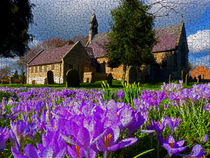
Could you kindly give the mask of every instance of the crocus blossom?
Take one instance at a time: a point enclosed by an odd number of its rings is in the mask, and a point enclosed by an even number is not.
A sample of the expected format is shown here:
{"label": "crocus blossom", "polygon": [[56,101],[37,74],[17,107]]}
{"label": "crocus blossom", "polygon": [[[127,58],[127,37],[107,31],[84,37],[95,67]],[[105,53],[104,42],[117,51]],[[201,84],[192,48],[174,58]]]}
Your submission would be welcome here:
{"label": "crocus blossom", "polygon": [[4,149],[6,145],[6,141],[8,140],[9,136],[9,129],[7,127],[3,128],[0,127],[0,151],[2,152]]}
{"label": "crocus blossom", "polygon": [[179,154],[178,153],[183,151],[188,147],[186,146],[183,147],[185,141],[184,140],[180,140],[176,142],[174,138],[170,135],[170,137],[169,135],[166,141],[164,139],[161,143],[162,145],[168,152],[169,157],[170,157],[175,154]]}
{"label": "crocus blossom", "polygon": [[200,146],[202,145],[197,144],[195,145],[194,146],[190,154],[186,155],[182,154],[178,154],[176,155],[182,156],[188,158],[203,158],[204,155],[206,155],[206,153],[204,153],[204,149]]}

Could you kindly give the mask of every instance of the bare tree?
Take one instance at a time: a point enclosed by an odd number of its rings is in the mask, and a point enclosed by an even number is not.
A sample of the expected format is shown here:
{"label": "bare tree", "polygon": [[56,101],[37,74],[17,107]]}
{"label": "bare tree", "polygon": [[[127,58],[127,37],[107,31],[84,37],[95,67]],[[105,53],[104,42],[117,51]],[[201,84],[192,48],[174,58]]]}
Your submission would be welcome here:
{"label": "bare tree", "polygon": [[18,58],[20,59],[18,60],[17,60],[16,64],[20,70],[21,71],[21,75],[20,75],[22,83],[24,83],[25,77],[27,66],[28,60],[27,56],[22,56]]}
{"label": "bare tree", "polygon": [[12,70],[11,67],[7,66],[3,67],[5,68],[0,69],[0,78],[7,76],[9,76],[10,75]]}
{"label": "bare tree", "polygon": [[53,38],[49,39],[38,44],[38,45],[31,49],[29,50],[36,54],[37,53],[41,51],[42,50],[46,50],[54,48],[58,46],[59,45],[63,44],[65,41],[64,39],[60,38]]}
{"label": "bare tree", "polygon": [[46,50],[50,49],[55,48],[65,43],[65,40],[61,38],[52,38],[50,39],[49,39],[40,43],[34,47],[28,50],[27,55],[27,62],[28,62],[36,55],[40,52],[44,50]]}
{"label": "bare tree", "polygon": [[[169,0],[142,0],[142,2],[143,4],[148,6],[150,8],[154,8],[152,9],[147,12],[146,13],[157,18],[160,17],[169,16],[169,13],[174,13],[179,14],[181,15],[182,13],[176,8],[181,5],[182,5],[186,7],[190,4],[189,3],[188,1],[183,2],[185,1]],[[195,4],[194,2],[190,2],[191,4]]]}

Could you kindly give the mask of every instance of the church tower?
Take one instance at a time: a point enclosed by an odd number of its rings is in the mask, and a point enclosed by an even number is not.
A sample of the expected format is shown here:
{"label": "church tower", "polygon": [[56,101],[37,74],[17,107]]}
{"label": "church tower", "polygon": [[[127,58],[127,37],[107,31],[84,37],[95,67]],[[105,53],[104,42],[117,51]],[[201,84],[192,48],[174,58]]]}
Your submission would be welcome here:
{"label": "church tower", "polygon": [[98,24],[95,13],[91,16],[91,19],[89,23],[89,36],[88,41],[86,45],[87,46],[88,46],[89,42],[90,44],[95,34],[96,35],[98,32]]}

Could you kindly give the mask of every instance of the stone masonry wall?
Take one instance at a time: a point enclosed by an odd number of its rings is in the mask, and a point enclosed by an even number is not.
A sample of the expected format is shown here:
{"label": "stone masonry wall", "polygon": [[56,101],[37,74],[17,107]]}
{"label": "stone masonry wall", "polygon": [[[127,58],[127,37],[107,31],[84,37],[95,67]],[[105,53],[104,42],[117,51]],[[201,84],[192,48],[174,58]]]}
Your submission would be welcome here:
{"label": "stone masonry wall", "polygon": [[97,62],[100,64],[103,64],[105,61],[105,73],[109,74],[110,72],[112,74],[113,78],[114,79],[121,80],[123,73],[123,65],[118,66],[120,67],[115,68],[111,69],[113,68],[108,67],[108,58],[106,57],[102,57],[104,58],[97,58]]}
{"label": "stone masonry wall", "polygon": [[60,63],[54,63],[56,64],[40,65],[27,67],[27,82],[28,84],[32,84],[32,81],[35,80],[36,80],[37,85],[38,84],[44,84],[44,79],[47,78],[47,73],[48,71],[52,71],[53,73],[53,75],[55,83],[63,83],[63,75],[62,70],[63,72],[62,64]]}
{"label": "stone masonry wall", "polygon": [[172,51],[168,52],[163,52],[153,53],[155,59],[158,64],[161,64],[163,61],[163,59],[168,57],[172,55],[173,54],[175,53]]}
{"label": "stone masonry wall", "polygon": [[83,76],[85,67],[91,66],[90,65],[90,58],[86,52],[84,48],[80,42],[77,42],[72,48],[69,53],[66,54],[63,58],[64,69],[63,73],[64,77],[64,83],[66,79],[66,73],[68,70],[73,68],[74,69],[78,71],[81,83],[83,80]]}

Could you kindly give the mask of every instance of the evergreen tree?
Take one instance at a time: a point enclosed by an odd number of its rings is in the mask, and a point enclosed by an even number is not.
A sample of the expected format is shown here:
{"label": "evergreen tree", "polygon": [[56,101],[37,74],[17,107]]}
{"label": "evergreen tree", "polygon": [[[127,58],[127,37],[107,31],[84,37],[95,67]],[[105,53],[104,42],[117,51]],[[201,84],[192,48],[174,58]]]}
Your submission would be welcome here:
{"label": "evergreen tree", "polygon": [[27,44],[30,39],[31,39],[31,35],[29,34],[28,33],[29,24],[33,22],[32,7],[35,5],[31,4],[29,0],[1,0],[0,3],[0,9],[2,12],[0,15],[1,22],[0,37],[0,56],[7,57],[14,57],[15,55],[19,56],[23,56],[25,53],[27,49]]}
{"label": "evergreen tree", "polygon": [[120,0],[120,5],[116,8],[111,11],[112,17],[112,21],[110,25],[112,30],[109,34],[109,39],[110,41],[107,46],[109,52],[108,56],[109,60],[108,65],[113,68],[123,64],[123,69],[124,73],[122,79],[124,82],[126,69],[128,65],[129,66],[139,67],[143,64],[148,64],[154,62],[154,57],[152,53],[152,48],[156,41],[154,32],[152,28],[153,22],[154,17],[146,13],[150,8],[147,6],[143,6],[142,3],[137,0]]}

